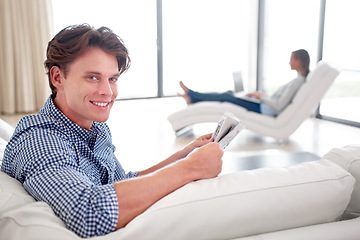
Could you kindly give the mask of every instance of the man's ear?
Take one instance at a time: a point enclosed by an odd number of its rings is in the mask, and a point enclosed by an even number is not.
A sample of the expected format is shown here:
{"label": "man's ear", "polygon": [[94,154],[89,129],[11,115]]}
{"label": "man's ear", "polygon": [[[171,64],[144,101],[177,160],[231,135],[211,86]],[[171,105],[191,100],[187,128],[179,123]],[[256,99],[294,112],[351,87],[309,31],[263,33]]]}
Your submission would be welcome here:
{"label": "man's ear", "polygon": [[53,66],[50,70],[51,81],[53,85],[57,88],[59,88],[61,86],[62,82],[62,73],[59,67],[57,66]]}

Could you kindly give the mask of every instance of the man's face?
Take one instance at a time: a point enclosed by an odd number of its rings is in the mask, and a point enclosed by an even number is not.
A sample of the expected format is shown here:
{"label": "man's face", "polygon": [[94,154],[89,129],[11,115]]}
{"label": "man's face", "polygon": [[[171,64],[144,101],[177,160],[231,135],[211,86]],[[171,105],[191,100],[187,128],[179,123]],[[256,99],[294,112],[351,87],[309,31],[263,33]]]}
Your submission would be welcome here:
{"label": "man's face", "polygon": [[54,82],[57,89],[57,94],[54,100],[55,105],[71,120],[83,128],[88,129],[92,126],[92,121],[102,122],[106,121],[109,116],[111,108],[117,96],[117,81],[119,77],[119,73],[117,59],[113,56],[105,52],[99,48],[91,48],[69,65],[66,77],[60,69],[59,80]]}

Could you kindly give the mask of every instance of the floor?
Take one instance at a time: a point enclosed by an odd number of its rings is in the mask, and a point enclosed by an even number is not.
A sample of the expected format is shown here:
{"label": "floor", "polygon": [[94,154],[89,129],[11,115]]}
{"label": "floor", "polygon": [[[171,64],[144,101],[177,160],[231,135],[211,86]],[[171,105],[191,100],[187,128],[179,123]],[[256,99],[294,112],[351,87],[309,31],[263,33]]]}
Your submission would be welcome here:
{"label": "floor", "polygon": [[[126,171],[135,170],[140,170],[149,167],[172,154],[175,151],[180,149],[195,138],[201,135],[215,131],[216,123],[210,123],[198,124],[193,127],[192,133],[182,136],[176,137],[167,119],[167,116],[179,109],[186,107],[185,102],[180,98],[176,97],[168,98],[140,100],[117,101],[114,105],[108,123],[113,135],[113,143],[117,147],[116,154]],[[322,156],[334,147],[340,147],[351,144],[359,144],[360,134],[360,128],[353,127],[349,126],[313,118],[309,118],[291,135],[289,141],[281,144],[271,137],[265,137],[254,133],[246,129],[241,132],[226,149],[224,155],[224,172],[234,170],[242,164],[237,159],[252,159],[256,156],[260,156],[256,161],[264,163],[263,156],[266,156],[265,165],[287,162],[292,153],[301,153],[305,160],[316,156]],[[23,115],[18,115],[4,116],[0,115],[0,118],[15,126],[19,119]]]}

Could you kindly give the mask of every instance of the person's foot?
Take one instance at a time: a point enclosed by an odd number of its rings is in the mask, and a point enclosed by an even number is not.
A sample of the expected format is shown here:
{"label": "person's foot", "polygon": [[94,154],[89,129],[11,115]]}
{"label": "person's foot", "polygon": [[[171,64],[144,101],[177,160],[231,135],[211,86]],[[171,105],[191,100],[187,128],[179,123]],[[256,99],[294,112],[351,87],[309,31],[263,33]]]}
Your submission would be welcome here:
{"label": "person's foot", "polygon": [[186,101],[187,105],[191,104],[191,98],[187,95],[189,88],[188,88],[184,85],[182,81],[180,81],[179,84],[182,89],[183,89],[184,93],[185,94],[179,94],[178,92],[178,96],[182,97]]}
{"label": "person's foot", "polygon": [[179,94],[178,92],[178,96],[182,97],[186,102],[188,106],[189,105],[191,104],[191,100],[189,96],[185,94]]}
{"label": "person's foot", "polygon": [[186,95],[189,89],[188,86],[187,88],[181,80],[179,83],[180,86],[183,90]]}

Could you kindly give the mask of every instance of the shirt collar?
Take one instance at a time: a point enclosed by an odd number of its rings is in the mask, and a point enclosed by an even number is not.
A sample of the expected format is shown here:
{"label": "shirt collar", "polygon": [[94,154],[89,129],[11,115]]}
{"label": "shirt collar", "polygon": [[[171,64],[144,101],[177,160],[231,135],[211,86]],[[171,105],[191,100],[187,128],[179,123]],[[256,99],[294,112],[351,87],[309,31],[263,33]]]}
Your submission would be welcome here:
{"label": "shirt collar", "polygon": [[45,103],[44,108],[40,110],[40,114],[48,115],[50,117],[64,127],[64,130],[68,132],[68,134],[75,134],[77,135],[84,140],[88,142],[89,141],[94,137],[95,137],[100,130],[98,126],[98,123],[94,121],[90,129],[90,130],[85,129],[81,127],[72,121],[61,112],[55,105],[53,100],[51,96],[50,96]]}

